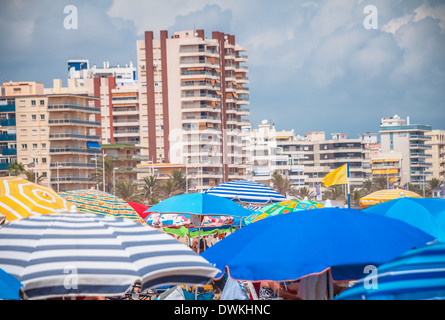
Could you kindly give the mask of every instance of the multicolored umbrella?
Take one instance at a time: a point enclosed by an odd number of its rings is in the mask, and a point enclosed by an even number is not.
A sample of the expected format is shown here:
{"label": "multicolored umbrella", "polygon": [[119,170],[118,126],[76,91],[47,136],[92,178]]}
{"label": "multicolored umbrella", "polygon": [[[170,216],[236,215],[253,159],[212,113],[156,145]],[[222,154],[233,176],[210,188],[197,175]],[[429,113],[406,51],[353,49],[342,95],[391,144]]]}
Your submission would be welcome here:
{"label": "multicolored umbrella", "polygon": [[339,300],[429,300],[445,300],[445,243],[433,243],[417,249],[410,250],[394,260],[380,266],[370,275],[362,279],[356,283],[350,288],[341,293],[336,299]]}
{"label": "multicolored umbrella", "polygon": [[403,197],[412,197],[421,198],[421,196],[414,192],[408,190],[398,189],[386,189],[384,190],[380,190],[372,193],[360,199],[359,204],[362,208],[366,208],[370,206],[376,205],[384,202]]}
{"label": "multicolored umbrella", "polygon": [[[194,224],[190,215],[174,214],[162,214],[155,212],[148,216],[145,220],[147,224],[154,227],[165,228],[179,228],[183,226],[187,226],[191,228],[196,228],[200,227]],[[201,223],[201,228],[219,227],[228,225],[232,225],[234,221],[233,217],[227,216],[203,216],[203,219]]]}
{"label": "multicolored umbrella", "polygon": [[69,206],[65,200],[56,193],[53,189],[36,184],[19,177],[4,177],[0,179],[0,215],[5,216],[7,221],[13,221],[19,219],[26,218],[33,215],[50,214],[54,214],[68,212],[70,211]]}
{"label": "multicolored umbrella", "polygon": [[189,248],[175,239],[146,225],[127,219],[81,212],[71,213],[33,216],[26,219],[17,220],[0,227],[0,268],[14,277],[23,284],[23,292],[26,299],[42,299],[54,297],[99,296],[121,296],[137,281],[141,282],[141,290],[168,285],[185,284],[207,284],[219,271]]}
{"label": "multicolored umbrella", "polygon": [[244,220],[244,224],[248,224],[268,217],[292,212],[312,209],[323,208],[324,206],[323,204],[315,201],[309,200],[291,200],[269,205],[268,205],[248,217]]}
{"label": "multicolored umbrella", "polygon": [[143,219],[139,215],[126,201],[118,197],[108,193],[100,191],[87,189],[88,190],[80,190],[61,192],[60,196],[66,200],[70,204],[76,205],[79,211],[84,212],[126,218],[145,223]]}

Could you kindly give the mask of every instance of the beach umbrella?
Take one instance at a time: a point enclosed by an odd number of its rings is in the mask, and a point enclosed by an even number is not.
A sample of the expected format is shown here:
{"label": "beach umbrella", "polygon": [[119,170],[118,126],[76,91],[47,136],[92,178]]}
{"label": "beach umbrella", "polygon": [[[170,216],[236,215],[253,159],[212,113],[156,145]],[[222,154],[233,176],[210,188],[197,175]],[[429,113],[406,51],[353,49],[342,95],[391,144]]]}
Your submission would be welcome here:
{"label": "beach umbrella", "polygon": [[102,215],[106,215],[131,219],[140,222],[144,222],[140,215],[125,201],[119,197],[113,195],[105,192],[92,189],[87,189],[83,190],[78,190],[61,192],[60,196],[66,200],[71,205],[76,205],[79,212],[93,213]]}
{"label": "beach umbrella", "polygon": [[323,208],[324,206],[323,204],[315,201],[304,199],[306,200],[290,200],[274,204],[269,205],[247,217],[243,220],[246,225],[250,223],[255,222],[268,217],[273,216],[280,214],[284,214],[292,212],[313,209]]}
{"label": "beach umbrella", "polygon": [[234,202],[224,198],[204,193],[193,193],[191,194],[184,194],[172,197],[162,201],[149,209],[151,213],[170,214],[189,215],[191,220],[195,226],[198,226],[199,232],[198,238],[200,238],[200,232],[205,216],[232,216],[235,224],[241,225],[242,219],[251,214],[251,211]]}
{"label": "beach umbrella", "polygon": [[364,197],[359,200],[359,205],[363,208],[367,208],[367,207],[375,205],[388,201],[403,197],[415,197],[420,198],[421,196],[414,192],[408,190],[398,189],[386,189],[382,190],[376,191]]}
{"label": "beach umbrella", "polygon": [[401,198],[389,201],[364,209],[363,212],[367,212],[372,214],[376,214],[400,220],[416,227],[430,234],[440,241],[445,243],[445,199],[417,198]]}
{"label": "beach umbrella", "polygon": [[127,201],[127,202],[140,216],[140,217],[144,219],[145,218],[149,215],[149,212],[145,213],[150,207],[140,203]]}
{"label": "beach umbrella", "polygon": [[240,202],[254,204],[264,204],[280,202],[286,200],[286,198],[271,188],[262,184],[255,182],[247,180],[240,180],[236,181],[232,181],[218,185],[207,190],[206,193],[212,195],[222,197],[236,202]]}
{"label": "beach umbrella", "polygon": [[66,213],[61,214],[33,216],[26,219],[17,220],[0,227],[0,268],[12,275],[23,284],[23,291],[27,299],[40,299],[65,296],[120,296],[125,292],[137,281],[141,282],[142,290],[166,285],[187,284],[206,284],[219,271],[189,248],[170,236],[154,229],[145,224],[141,224],[128,219],[88,213]]}
{"label": "beach umbrella", "polygon": [[203,216],[229,216],[243,218],[251,214],[251,211],[234,202],[221,197],[216,196],[205,193],[193,193],[189,194],[184,194],[172,197],[164,200],[147,210],[147,212],[156,212],[164,214],[189,214]]}
{"label": "beach umbrella", "polygon": [[332,208],[309,210],[296,214],[284,214],[264,219],[246,226],[218,242],[202,253],[202,256],[221,270],[227,269],[229,276],[236,280],[259,281],[265,280],[278,281],[294,280],[312,274],[321,273],[330,269],[334,280],[362,279],[364,267],[368,265],[379,265],[396,257],[412,248],[422,246],[435,238],[421,230],[398,220],[361,212],[355,209]]}
{"label": "beach umbrella", "polygon": [[[153,213],[145,219],[148,225],[155,227],[164,228],[179,228],[183,226],[188,226],[191,228],[200,227],[192,221],[191,215],[169,214]],[[200,224],[202,228],[222,227],[223,226],[232,225],[234,221],[233,217],[227,216],[204,216]]]}
{"label": "beach umbrella", "polygon": [[5,270],[0,269],[0,300],[19,300],[21,299],[19,293],[22,286],[22,285],[16,278],[9,274],[4,271]]}
{"label": "beach umbrella", "polygon": [[341,300],[422,300],[430,299],[435,300],[445,300],[445,243],[435,243],[409,251],[392,261],[381,265],[368,276],[360,280],[351,287],[337,296],[336,299]]}
{"label": "beach umbrella", "polygon": [[13,176],[0,178],[0,215],[4,216],[8,222],[28,217],[34,215],[62,213],[70,211],[67,202],[54,191],[53,189],[33,183],[25,179]]}

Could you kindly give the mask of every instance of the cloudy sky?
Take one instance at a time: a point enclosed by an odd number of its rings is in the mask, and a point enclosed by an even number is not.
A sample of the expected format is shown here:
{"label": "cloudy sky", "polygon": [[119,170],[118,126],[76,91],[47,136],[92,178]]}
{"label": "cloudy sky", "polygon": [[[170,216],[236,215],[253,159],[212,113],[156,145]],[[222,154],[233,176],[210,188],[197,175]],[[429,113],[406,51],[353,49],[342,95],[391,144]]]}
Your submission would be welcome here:
{"label": "cloudy sky", "polygon": [[[66,84],[68,59],[85,58],[99,66],[106,60],[113,64],[125,64],[136,60],[136,40],[143,39],[143,31],[152,30],[159,39],[159,30],[168,30],[171,36],[174,31],[204,29],[208,38],[213,30],[235,35],[237,43],[248,48],[249,64],[251,122],[255,126],[265,118],[274,123],[277,129],[293,129],[303,136],[307,131],[346,132],[352,139],[362,132],[377,132],[381,118],[397,114],[403,117],[410,116],[411,123],[429,124],[435,129],[445,129],[445,2],[441,0],[333,0],[307,1],[285,0],[98,0],[9,0],[0,2],[0,80],[27,81],[40,81],[51,87],[53,78],[63,79]],[[67,15],[63,12],[66,5],[75,5],[78,11],[78,29],[64,29],[64,20]],[[363,13],[366,5],[374,5],[378,12],[377,29],[366,29],[364,23],[369,13]]]}

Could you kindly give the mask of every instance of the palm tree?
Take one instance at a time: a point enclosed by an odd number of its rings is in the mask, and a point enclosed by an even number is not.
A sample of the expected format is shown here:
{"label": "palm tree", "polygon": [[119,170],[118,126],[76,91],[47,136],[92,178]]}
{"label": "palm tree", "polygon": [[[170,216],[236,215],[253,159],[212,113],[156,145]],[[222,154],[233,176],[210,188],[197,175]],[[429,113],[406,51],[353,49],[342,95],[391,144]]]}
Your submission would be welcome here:
{"label": "palm tree", "polygon": [[8,166],[7,169],[9,172],[9,174],[13,176],[17,176],[21,174],[25,171],[25,168],[23,164],[16,161],[13,161],[15,162],[11,162]]}
{"label": "palm tree", "polygon": [[326,199],[335,200],[344,200],[345,198],[344,193],[345,195],[345,192],[342,187],[343,186],[338,185],[334,185],[336,186],[329,187],[328,191],[325,193],[325,197]]}
{"label": "palm tree", "polygon": [[40,184],[44,178],[44,176],[43,175],[39,175],[37,178],[37,182],[36,183],[35,175],[35,171],[33,170],[26,170],[23,172],[25,175],[27,180],[34,183]]}
{"label": "palm tree", "polygon": [[[113,185],[113,172],[114,168],[113,163],[111,159],[105,159],[104,164],[105,162],[105,191],[109,193],[113,192],[112,191]],[[98,181],[101,190],[103,190],[103,163],[98,162],[100,163],[100,167],[99,167],[91,174],[90,179],[92,181]]]}
{"label": "palm tree", "polygon": [[299,188],[295,190],[294,195],[298,197],[296,198],[303,199],[307,197],[307,199],[311,199],[315,197],[315,193],[311,191],[310,190],[309,188],[305,186],[306,187]]}
{"label": "palm tree", "polygon": [[373,182],[371,179],[367,179],[362,183],[361,190],[365,195],[372,193],[374,191],[374,187]]}
{"label": "palm tree", "polygon": [[151,198],[155,196],[155,192],[157,187],[159,183],[155,176],[146,176],[148,177],[144,177],[142,187],[145,199],[147,199],[149,202]]}
{"label": "palm tree", "polygon": [[432,178],[431,180],[427,181],[426,190],[425,189],[427,198],[428,197],[431,197],[433,189],[437,188],[441,185],[441,181],[440,180],[436,178]]}
{"label": "palm tree", "polygon": [[421,193],[422,195],[422,190],[420,186],[415,184],[407,183],[405,186],[407,189],[408,190],[416,193],[420,195]]}
{"label": "palm tree", "polygon": [[183,191],[183,190],[179,188],[177,184],[173,179],[169,179],[164,181],[156,187],[156,194],[162,199],[166,199],[170,197],[178,195],[184,192]]}
{"label": "palm tree", "polygon": [[289,193],[293,192],[292,182],[286,177],[285,179],[281,174],[273,174],[271,180],[274,190],[286,197]]}
{"label": "palm tree", "polygon": [[143,193],[139,188],[138,184],[137,184],[133,182],[123,182],[116,184],[116,186],[115,195],[126,201],[141,202],[143,201],[144,197]]}
{"label": "palm tree", "polygon": [[172,171],[172,175],[169,175],[175,184],[178,191],[178,193],[181,189],[183,194],[186,190],[186,178],[184,174],[181,170],[176,170],[176,169]]}
{"label": "palm tree", "polygon": [[388,184],[387,177],[385,176],[377,176],[379,177],[374,177],[372,181],[376,191],[379,190],[383,190],[388,189]]}

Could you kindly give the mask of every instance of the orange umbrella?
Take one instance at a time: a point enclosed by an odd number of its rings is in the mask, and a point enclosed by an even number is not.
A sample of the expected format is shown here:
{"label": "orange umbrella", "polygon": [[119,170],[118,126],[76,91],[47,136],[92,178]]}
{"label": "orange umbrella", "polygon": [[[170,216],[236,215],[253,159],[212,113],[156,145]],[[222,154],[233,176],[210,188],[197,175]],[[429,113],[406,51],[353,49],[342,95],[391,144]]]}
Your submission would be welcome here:
{"label": "orange umbrella", "polygon": [[381,203],[403,197],[414,197],[421,198],[421,196],[414,192],[408,190],[398,189],[386,189],[384,190],[380,190],[372,193],[360,199],[359,204],[362,208],[366,208],[370,206],[376,205]]}

